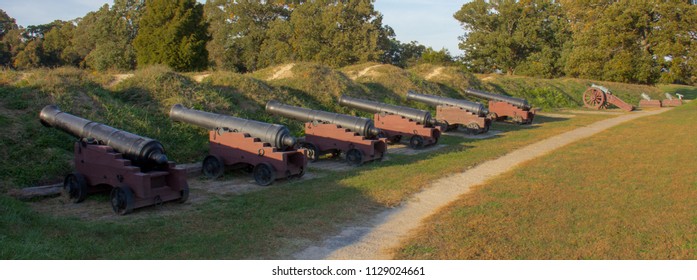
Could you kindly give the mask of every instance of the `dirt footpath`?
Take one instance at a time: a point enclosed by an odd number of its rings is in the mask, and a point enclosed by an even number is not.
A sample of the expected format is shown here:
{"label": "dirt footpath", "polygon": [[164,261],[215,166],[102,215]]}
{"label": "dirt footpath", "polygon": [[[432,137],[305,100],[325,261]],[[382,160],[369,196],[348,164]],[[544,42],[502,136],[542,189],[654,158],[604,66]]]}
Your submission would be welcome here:
{"label": "dirt footpath", "polygon": [[608,119],[549,138],[522,148],[497,159],[485,162],[466,172],[453,175],[435,182],[428,188],[422,192],[417,194],[401,206],[381,213],[375,217],[367,224],[359,226],[345,228],[339,235],[330,237],[319,244],[312,246],[293,255],[297,259],[392,259],[389,250],[400,245],[403,239],[409,237],[409,232],[418,228],[422,220],[433,214],[439,209],[458,199],[458,197],[468,192],[471,187],[482,184],[494,177],[509,171],[522,163],[544,155],[558,148],[591,136],[618,125],[641,117],[663,113],[669,109],[635,112]]}

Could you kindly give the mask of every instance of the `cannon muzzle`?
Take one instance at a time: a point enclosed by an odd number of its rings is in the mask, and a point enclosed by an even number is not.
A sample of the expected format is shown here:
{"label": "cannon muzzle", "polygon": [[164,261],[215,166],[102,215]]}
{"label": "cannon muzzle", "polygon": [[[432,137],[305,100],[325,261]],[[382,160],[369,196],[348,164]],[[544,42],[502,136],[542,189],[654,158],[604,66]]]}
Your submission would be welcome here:
{"label": "cannon muzzle", "polygon": [[40,113],[40,120],[43,125],[47,127],[54,127],[79,138],[84,139],[93,139],[99,143],[110,147],[122,154],[137,165],[149,164],[162,165],[166,164],[168,161],[164,148],[159,141],[144,137],[111,127],[103,124],[78,117],[62,111],[55,105],[48,105],[43,108]]}
{"label": "cannon muzzle", "polygon": [[296,143],[296,139],[290,133],[287,127],[281,125],[262,122],[207,112],[186,108],[180,104],[175,104],[170,111],[170,118],[175,121],[183,122],[199,126],[210,130],[223,129],[227,129],[231,131],[248,133],[251,136],[259,139],[264,142],[272,144],[274,147],[281,148],[293,147]]}
{"label": "cannon muzzle", "polygon": [[416,93],[410,90],[407,94],[407,100],[412,100],[417,101],[428,104],[434,106],[444,105],[449,106],[458,107],[480,116],[485,116],[489,113],[487,108],[483,105],[479,103],[463,100],[431,95],[421,94]]}
{"label": "cannon muzzle", "polygon": [[399,115],[425,125],[432,126],[436,125],[436,120],[431,116],[430,112],[413,108],[393,105],[389,104],[354,98],[346,96],[341,96],[339,100],[339,104],[372,113],[385,113]]}
{"label": "cannon muzzle", "polygon": [[365,137],[370,137],[377,136],[381,133],[380,129],[376,128],[372,120],[365,118],[358,117],[322,111],[309,109],[287,105],[271,100],[266,105],[266,111],[274,114],[301,121],[308,122],[313,122],[313,121],[329,123],[339,125],[344,128],[349,129]]}
{"label": "cannon muzzle", "polygon": [[464,92],[467,94],[488,100],[506,102],[513,105],[518,107],[524,110],[529,110],[531,107],[525,99],[512,97],[483,91],[479,90],[471,89],[466,89]]}

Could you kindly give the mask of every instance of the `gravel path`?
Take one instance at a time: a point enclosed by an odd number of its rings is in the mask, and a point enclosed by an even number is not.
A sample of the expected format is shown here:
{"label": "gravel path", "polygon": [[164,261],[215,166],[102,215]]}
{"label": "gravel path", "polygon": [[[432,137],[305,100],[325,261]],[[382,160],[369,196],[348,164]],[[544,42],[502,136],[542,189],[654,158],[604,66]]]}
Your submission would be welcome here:
{"label": "gravel path", "polygon": [[519,149],[497,159],[485,162],[467,171],[434,182],[430,187],[411,198],[400,207],[383,212],[376,216],[365,225],[345,228],[339,235],[328,238],[320,244],[307,248],[292,256],[297,259],[392,259],[389,250],[400,245],[403,239],[408,237],[410,231],[418,229],[422,220],[433,214],[439,209],[458,199],[458,197],[468,192],[471,187],[482,184],[491,179],[503,173],[510,171],[520,164],[544,155],[558,148],[591,136],[618,125],[641,117],[663,113],[670,109],[659,109],[661,110],[644,111],[629,113],[611,119],[605,120],[552,137]]}

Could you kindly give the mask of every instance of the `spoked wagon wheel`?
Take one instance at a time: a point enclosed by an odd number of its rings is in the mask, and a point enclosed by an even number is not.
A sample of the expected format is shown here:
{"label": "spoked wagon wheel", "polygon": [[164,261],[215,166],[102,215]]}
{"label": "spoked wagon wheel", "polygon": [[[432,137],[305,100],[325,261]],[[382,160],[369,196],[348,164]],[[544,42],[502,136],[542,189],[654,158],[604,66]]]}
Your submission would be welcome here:
{"label": "spoked wagon wheel", "polygon": [[116,187],[112,189],[110,197],[113,211],[119,215],[125,215],[130,213],[133,211],[134,203],[133,194],[131,190],[128,186],[124,185],[122,186]]}
{"label": "spoked wagon wheel", "polygon": [[586,107],[597,109],[605,108],[606,104],[606,97],[605,93],[601,90],[596,88],[589,88],[589,89],[585,91],[583,97],[583,101]]}
{"label": "spoked wagon wheel", "polygon": [[257,184],[263,186],[267,186],[274,182],[276,178],[276,172],[272,165],[264,162],[259,164],[255,166],[253,173],[254,178]]}

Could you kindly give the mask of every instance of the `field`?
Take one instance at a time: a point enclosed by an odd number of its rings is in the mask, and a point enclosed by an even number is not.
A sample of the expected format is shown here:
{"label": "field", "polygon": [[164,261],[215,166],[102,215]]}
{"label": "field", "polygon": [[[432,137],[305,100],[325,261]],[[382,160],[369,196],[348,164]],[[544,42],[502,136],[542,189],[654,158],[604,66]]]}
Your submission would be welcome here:
{"label": "field", "polygon": [[[5,195],[7,191],[38,185],[60,182],[71,167],[73,137],[59,131],[42,127],[37,120],[38,111],[47,104],[58,104],[63,110],[139,134],[158,139],[165,144],[170,158],[180,163],[198,162],[207,152],[207,131],[189,125],[173,123],[166,116],[172,104],[181,103],[189,107],[265,121],[284,123],[299,136],[301,123],[270,116],[262,111],[267,100],[277,99],[290,104],[363,116],[368,115],[338,106],[335,100],[342,94],[400,104],[407,89],[462,98],[461,89],[471,86],[529,98],[534,105],[552,113],[578,107],[581,94],[590,81],[545,80],[504,76],[478,77],[455,68],[443,68],[427,65],[408,70],[377,64],[359,65],[336,70],[314,64],[299,63],[269,68],[245,75],[225,72],[201,73],[177,73],[163,67],[145,68],[120,81],[109,75],[68,68],[21,73],[9,71],[0,73],[0,122],[6,129],[0,136],[0,229],[0,259],[248,259],[289,258],[292,253],[386,209],[396,207],[434,180],[453,173],[458,173],[532,143],[613,116],[577,114],[573,117],[538,117],[531,128],[496,123],[491,129],[502,133],[490,139],[471,139],[448,135],[441,140],[442,147],[417,156],[390,155],[388,160],[345,171],[322,171],[311,167],[308,180],[280,182],[271,187],[240,194],[218,194],[202,191],[192,192],[190,202],[143,209],[125,217],[90,215],[93,210],[110,207],[106,196],[93,196],[83,205],[62,205],[61,197],[22,202]],[[611,88],[624,98],[635,98],[644,91],[657,98],[663,90],[674,90],[691,97],[697,92],[693,87],[669,85],[661,87],[613,84]],[[204,185],[214,183],[201,178],[192,178]],[[249,175],[231,174],[223,180]],[[406,104],[426,109],[424,105]],[[401,253],[403,257],[420,256]]]}
{"label": "field", "polygon": [[697,210],[697,168],[693,163],[697,155],[696,132],[686,127],[697,123],[696,104],[692,103],[660,115],[643,118],[610,130],[532,161],[476,189],[428,219],[423,228],[397,250],[395,257],[399,259],[697,259],[697,222],[695,214]]}

